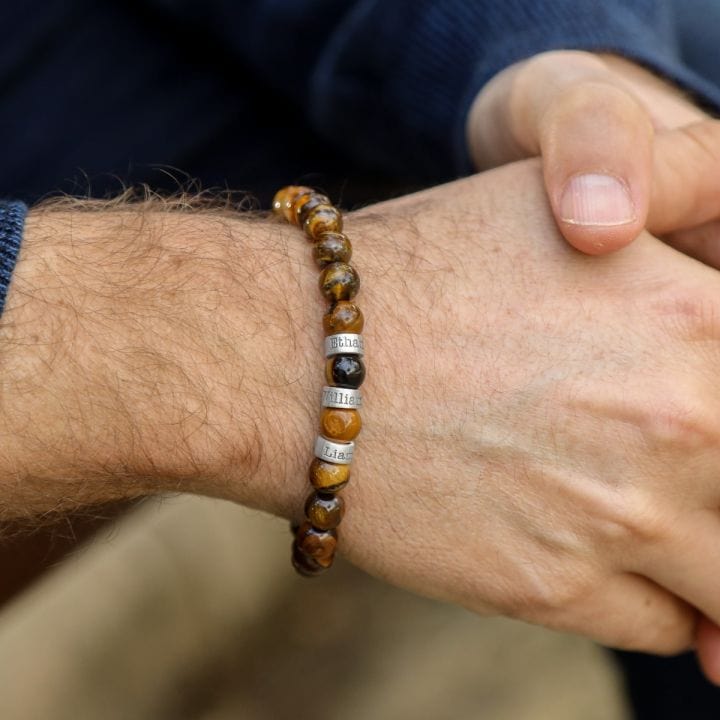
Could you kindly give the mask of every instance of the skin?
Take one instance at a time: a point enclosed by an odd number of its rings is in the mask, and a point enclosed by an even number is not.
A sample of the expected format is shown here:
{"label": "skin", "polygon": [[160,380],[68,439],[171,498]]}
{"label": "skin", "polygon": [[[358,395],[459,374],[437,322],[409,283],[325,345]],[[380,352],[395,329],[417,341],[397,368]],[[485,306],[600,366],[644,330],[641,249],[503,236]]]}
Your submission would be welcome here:
{"label": "skin", "polygon": [[[484,613],[499,613],[579,633],[618,647],[673,654],[692,645],[698,611],[715,623],[720,621],[720,562],[717,558],[720,448],[720,394],[715,375],[720,352],[720,276],[645,233],[625,251],[590,259],[563,243],[546,200],[540,165],[531,160],[351,214],[346,223],[365,288],[358,299],[367,318],[368,373],[363,431],[345,497],[348,509],[340,534],[342,552],[361,568],[398,585]],[[5,519],[146,494],[180,490],[218,496],[291,518],[303,504],[322,381],[322,310],[315,269],[305,239],[292,227],[220,212],[190,213],[143,205],[89,212],[67,208],[33,211],[0,329],[2,400],[0,407],[0,512]]]}
{"label": "skin", "polygon": [[[720,224],[717,198],[720,194],[720,138],[716,123],[670,83],[630,61],[616,56],[570,51],[555,51],[540,54],[500,72],[478,95],[467,119],[468,145],[479,170],[527,157],[542,156],[545,187],[558,228],[570,245],[587,254],[603,255],[625,247],[646,228],[674,247],[715,268],[720,268]],[[630,221],[606,224],[569,221],[563,207],[563,197],[572,179],[587,173],[613,175],[628,191],[634,211]],[[705,618],[698,626],[697,645],[699,658],[709,679],[720,682],[720,629]]]}
{"label": "skin", "polygon": [[[623,58],[570,51],[546,52],[500,72],[478,95],[467,119],[468,146],[478,169],[486,169],[527,157],[542,156],[545,185],[559,230],[571,245],[588,254],[606,254],[631,243],[645,228],[685,252],[714,266],[720,266],[720,255],[717,250],[718,211],[717,198],[720,193],[719,156],[716,131],[708,130],[715,123],[676,88],[648,71]],[[561,203],[569,181],[587,173],[608,175],[618,179],[630,194],[634,211],[632,221],[612,224],[583,224],[567,220]]]}

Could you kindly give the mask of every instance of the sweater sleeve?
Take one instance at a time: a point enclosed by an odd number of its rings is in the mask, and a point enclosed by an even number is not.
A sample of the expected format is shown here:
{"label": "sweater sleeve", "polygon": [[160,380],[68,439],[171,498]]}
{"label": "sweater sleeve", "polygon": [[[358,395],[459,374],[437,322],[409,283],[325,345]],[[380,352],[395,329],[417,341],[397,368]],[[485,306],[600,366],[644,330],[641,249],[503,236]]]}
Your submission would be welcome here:
{"label": "sweater sleeve", "polygon": [[27,210],[27,206],[23,202],[7,201],[0,201],[0,314],[3,311],[13,272],[19,253]]}
{"label": "sweater sleeve", "polygon": [[382,0],[211,0],[201,5],[188,0],[154,0],[210,26],[241,56],[263,81],[303,108],[307,118],[322,135],[353,153],[358,162],[390,172],[413,173],[419,178],[435,181],[471,171],[464,133],[465,117],[476,94],[490,78],[506,66],[540,52],[555,49],[580,49],[610,51],[629,57],[666,76],[712,107],[720,104],[720,90],[685,67],[680,60],[671,0]]}

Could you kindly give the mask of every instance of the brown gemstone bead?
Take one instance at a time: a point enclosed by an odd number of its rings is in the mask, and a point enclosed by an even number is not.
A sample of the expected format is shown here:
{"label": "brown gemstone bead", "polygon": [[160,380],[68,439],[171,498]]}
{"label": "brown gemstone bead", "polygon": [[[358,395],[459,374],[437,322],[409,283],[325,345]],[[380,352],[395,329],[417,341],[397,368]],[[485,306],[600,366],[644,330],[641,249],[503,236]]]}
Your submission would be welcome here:
{"label": "brown gemstone bead", "polygon": [[274,197],[273,202],[273,211],[278,215],[282,217],[288,222],[293,222],[293,205],[296,199],[301,195],[305,193],[312,192],[311,188],[303,186],[287,186],[278,191]]}
{"label": "brown gemstone bead", "polygon": [[328,264],[337,262],[348,263],[351,258],[352,252],[352,246],[349,239],[342,233],[327,232],[322,234],[320,238],[313,247],[313,254],[316,262],[320,268],[325,268]]}
{"label": "brown gemstone bead", "polygon": [[315,492],[308,497],[305,507],[305,513],[310,523],[315,527],[321,530],[330,530],[336,528],[341,522],[345,512],[345,507],[344,500],[338,495]]}
{"label": "brown gemstone bead", "polygon": [[333,529],[329,530],[321,530],[312,526],[311,522],[304,522],[298,531],[296,538],[296,544],[301,553],[311,558],[324,567],[329,560],[331,564],[337,545],[337,531]]}
{"label": "brown gemstone bead", "polygon": [[360,286],[360,280],[354,268],[350,265],[340,262],[335,262],[326,266],[320,275],[319,283],[322,294],[331,301],[350,300],[357,294]]}
{"label": "brown gemstone bead", "polygon": [[283,210],[289,194],[294,188],[293,186],[286,186],[277,191],[273,199],[272,206],[273,212],[281,216],[283,215]]}
{"label": "brown gemstone bead", "polygon": [[318,458],[314,458],[310,466],[309,477],[311,483],[316,490],[324,492],[336,492],[346,485],[350,476],[350,466],[331,463],[321,460]]}
{"label": "brown gemstone bead", "polygon": [[306,202],[313,197],[314,193],[312,190],[309,189],[294,197],[291,202],[290,214],[289,221],[293,224],[297,225],[298,223],[297,210],[298,206]]}
{"label": "brown gemstone bead", "polygon": [[325,570],[330,568],[334,561],[335,556],[334,553],[326,558],[313,558],[314,561]]}
{"label": "brown gemstone bead", "polygon": [[304,577],[315,577],[326,571],[332,564],[332,557],[329,563],[321,564],[309,556],[303,553],[295,541],[292,547],[292,564],[298,574]]}
{"label": "brown gemstone bead", "polygon": [[357,410],[336,408],[323,408],[320,420],[320,430],[322,435],[329,439],[346,442],[355,439],[360,432],[362,425],[360,414]]}
{"label": "brown gemstone bead", "polygon": [[326,336],[339,333],[362,333],[364,325],[364,318],[362,312],[356,304],[346,301],[339,301],[324,315],[323,324]]}
{"label": "brown gemstone bead", "polygon": [[330,200],[324,195],[314,192],[310,192],[300,196],[295,200],[294,207],[294,214],[293,223],[304,227],[306,221],[310,213],[316,208],[322,205],[331,205]]}
{"label": "brown gemstone bead", "polygon": [[327,204],[317,206],[307,216],[303,226],[306,233],[312,240],[319,240],[322,233],[329,232],[341,232],[343,225],[342,216],[339,210],[331,205]]}
{"label": "brown gemstone bead", "polygon": [[332,386],[355,389],[359,388],[362,384],[365,378],[365,369],[363,361],[359,356],[353,355],[337,355],[327,359],[325,371],[327,383]]}

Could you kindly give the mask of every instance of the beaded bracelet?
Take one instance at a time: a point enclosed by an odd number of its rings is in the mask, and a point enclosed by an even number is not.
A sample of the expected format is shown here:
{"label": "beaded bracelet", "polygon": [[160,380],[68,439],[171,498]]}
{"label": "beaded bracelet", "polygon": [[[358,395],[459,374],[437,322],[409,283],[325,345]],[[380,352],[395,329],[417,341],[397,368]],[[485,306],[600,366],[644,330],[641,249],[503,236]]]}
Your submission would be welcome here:
{"label": "beaded bracelet", "polygon": [[358,292],[360,282],[356,271],[349,263],[352,251],[350,240],[342,232],[342,215],[326,196],[302,186],[289,186],[278,191],[273,201],[273,211],[287,221],[303,228],[313,246],[314,259],[321,269],[319,283],[321,292],[331,303],[323,319],[325,335],[325,374],[327,385],[323,388],[320,433],[316,440],[309,476],[313,489],[305,504],[305,521],[293,530],[295,537],[292,548],[292,563],[297,572],[304,577],[313,577],[329,569],[333,562],[338,539],[337,528],[343,518],[345,507],[343,498],[337,494],[348,482],[355,440],[361,429],[361,419],[358,410],[362,405],[361,385],[365,377],[362,330],[365,321],[359,307],[351,301]]}

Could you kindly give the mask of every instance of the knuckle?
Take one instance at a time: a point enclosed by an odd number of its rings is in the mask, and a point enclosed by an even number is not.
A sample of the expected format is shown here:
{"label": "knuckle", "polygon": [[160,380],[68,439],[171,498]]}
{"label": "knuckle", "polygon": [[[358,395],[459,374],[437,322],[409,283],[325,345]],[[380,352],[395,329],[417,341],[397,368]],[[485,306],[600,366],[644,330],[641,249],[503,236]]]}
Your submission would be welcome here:
{"label": "knuckle", "polygon": [[535,153],[539,152],[539,147],[534,133],[528,131],[528,118],[533,118],[532,126],[536,126],[549,109],[538,93],[538,88],[555,87],[559,78],[567,77],[569,71],[580,78],[584,77],[599,76],[607,72],[604,62],[591,53],[580,51],[568,51],[562,50],[540,53],[519,64],[510,85],[507,103],[510,113],[511,134],[525,151]]}
{"label": "knuckle", "polygon": [[502,612],[509,617],[547,625],[556,624],[554,618],[564,616],[571,608],[575,606],[587,595],[588,589],[587,584],[580,574],[573,574],[565,567],[562,574],[555,573],[549,574],[541,579],[536,576],[529,582],[525,582],[520,590],[515,590],[503,603]]}
{"label": "knuckle", "polygon": [[708,405],[707,401],[699,397],[693,400],[691,391],[679,397],[667,397],[662,399],[653,412],[646,414],[644,428],[646,436],[656,447],[667,449],[687,455],[718,447],[720,437],[714,412]]}
{"label": "knuckle", "polygon": [[549,119],[556,119],[560,117],[571,116],[593,117],[595,122],[610,122],[614,120],[635,125],[645,118],[649,129],[651,129],[651,124],[646,112],[635,98],[626,90],[617,86],[607,79],[597,78],[593,78],[580,81],[568,87],[559,94],[558,101],[549,111]]}
{"label": "knuckle", "polygon": [[720,304],[710,291],[703,288],[678,288],[651,293],[642,314],[652,320],[648,326],[655,349],[642,366],[642,372],[634,375],[633,391],[625,394],[620,412],[629,423],[636,425],[644,439],[652,444],[653,448],[688,452],[720,447],[720,413],[716,388],[717,366],[720,359]]}
{"label": "knuckle", "polygon": [[709,157],[716,162],[720,162],[720,149],[718,146],[718,133],[720,130],[720,121],[716,120],[708,120],[684,126],[681,131],[688,141],[699,154]]}
{"label": "knuckle", "polygon": [[[649,461],[653,474],[667,475],[668,466],[663,469],[662,463],[672,462],[672,468],[677,472],[681,461],[690,462],[692,458],[699,459],[697,453],[716,450],[720,445],[719,415],[713,399],[701,381],[668,371],[670,377],[655,381],[649,378],[650,387],[639,388],[637,396],[629,400],[624,400],[616,410],[616,416],[628,429],[632,429],[636,435],[635,442],[629,439],[636,455],[630,467],[641,471]],[[618,487],[629,488],[629,483],[619,481],[623,479],[618,477]]]}
{"label": "knuckle", "polygon": [[654,639],[656,632],[653,628],[649,628],[640,622],[626,622],[612,629],[608,639],[609,644],[616,649],[641,652],[652,652],[656,649],[657,643]]}
{"label": "knuckle", "polygon": [[[663,655],[673,655],[688,649],[692,646],[694,626],[691,614],[674,611],[656,613],[652,612],[652,601],[648,600],[645,607],[629,622],[625,622],[614,630],[611,641],[613,646],[625,650]],[[652,622],[648,622],[647,617],[652,617]]]}
{"label": "knuckle", "polygon": [[671,523],[665,513],[645,491],[633,488],[626,489],[619,494],[616,502],[606,503],[602,510],[596,514],[595,523],[601,545],[608,547],[614,547],[627,558],[628,549],[641,545],[658,543],[666,538],[671,529]]}
{"label": "knuckle", "polygon": [[647,626],[641,622],[631,623],[626,622],[613,630],[610,642],[614,648],[630,651],[645,652],[655,652],[659,650],[662,641],[658,629]]}
{"label": "knuckle", "polygon": [[667,332],[673,337],[678,337],[682,340],[697,341],[706,341],[717,344],[720,339],[720,308],[716,299],[711,292],[704,292],[698,289],[687,290],[679,289],[664,293],[653,299],[651,309],[656,316],[660,318]]}
{"label": "knuckle", "polygon": [[577,74],[588,75],[594,74],[601,75],[607,71],[607,66],[605,62],[594,54],[583,51],[565,50],[553,50],[537,54],[526,61],[523,67],[526,80],[533,83],[539,79],[545,80],[548,75],[554,75],[561,70],[565,76],[570,68]]}

